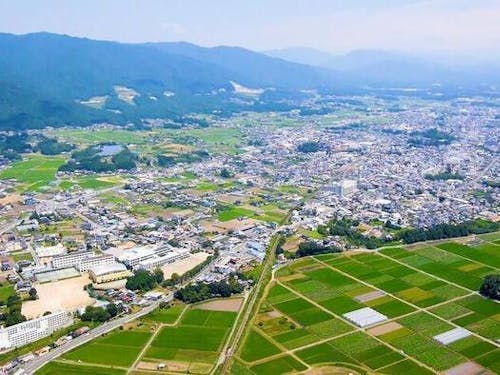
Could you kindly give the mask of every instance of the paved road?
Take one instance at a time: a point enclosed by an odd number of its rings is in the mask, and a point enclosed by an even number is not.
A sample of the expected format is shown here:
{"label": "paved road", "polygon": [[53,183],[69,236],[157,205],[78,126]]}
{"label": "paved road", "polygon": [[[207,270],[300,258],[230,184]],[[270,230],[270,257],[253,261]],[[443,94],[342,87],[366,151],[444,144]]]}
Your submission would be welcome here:
{"label": "paved road", "polygon": [[[174,291],[160,300],[155,302],[136,313],[124,316],[119,318],[105,323],[95,328],[86,334],[78,337],[52,350],[48,353],[40,357],[36,357],[31,361],[20,367],[25,371],[25,374],[33,374],[40,368],[52,360],[69,351],[102,335],[115,329],[124,324],[148,314],[157,308],[161,302],[171,302],[174,298]],[[200,275],[204,274],[212,265],[220,259],[220,257],[218,257],[202,269],[193,279]],[[192,281],[190,279],[183,284],[179,286],[180,289]]]}

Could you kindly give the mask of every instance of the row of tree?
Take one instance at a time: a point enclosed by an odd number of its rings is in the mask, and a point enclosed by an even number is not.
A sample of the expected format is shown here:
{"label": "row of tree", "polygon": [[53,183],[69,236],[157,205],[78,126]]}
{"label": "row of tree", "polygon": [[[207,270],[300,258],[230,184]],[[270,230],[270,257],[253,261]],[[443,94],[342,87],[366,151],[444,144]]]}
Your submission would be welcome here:
{"label": "row of tree", "polygon": [[399,233],[399,237],[403,242],[408,244],[411,243],[457,237],[461,237],[473,234],[479,234],[492,232],[500,230],[500,223],[480,219],[468,221],[458,224],[439,224],[427,229],[421,228],[403,230]]}
{"label": "row of tree", "polygon": [[334,246],[321,244],[314,241],[308,241],[306,242],[302,242],[299,246],[298,250],[296,251],[295,256],[299,258],[302,257],[313,255],[329,253],[337,253],[343,251],[339,248]]}
{"label": "row of tree", "polygon": [[84,313],[80,317],[82,321],[93,322],[104,322],[118,315],[122,311],[120,307],[112,303],[111,303],[103,307],[87,306]]}
{"label": "row of tree", "polygon": [[233,294],[237,294],[243,292],[243,286],[234,278],[230,278],[226,283],[226,281],[207,283],[192,283],[183,288],[180,289],[175,292],[174,297],[186,303],[194,303],[217,297],[229,297]]}

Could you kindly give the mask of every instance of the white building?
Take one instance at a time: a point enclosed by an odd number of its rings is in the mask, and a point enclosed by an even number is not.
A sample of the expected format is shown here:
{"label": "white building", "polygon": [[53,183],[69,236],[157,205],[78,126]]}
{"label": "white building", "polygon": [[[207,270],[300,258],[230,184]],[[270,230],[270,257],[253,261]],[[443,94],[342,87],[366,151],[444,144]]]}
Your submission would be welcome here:
{"label": "white building", "polygon": [[70,313],[63,311],[58,311],[42,317],[4,328],[0,328],[0,349],[8,349],[22,346],[40,339],[49,335],[57,330],[70,325],[73,323],[73,319]]}
{"label": "white building", "polygon": [[334,183],[330,186],[325,188],[325,190],[329,191],[339,196],[346,196],[350,194],[351,194],[357,190],[357,182],[354,180],[342,180],[344,181]]}
{"label": "white building", "polygon": [[90,251],[83,252],[76,252],[58,256],[52,259],[52,268],[57,269],[63,268],[74,267],[81,272],[87,271],[91,268],[103,265],[109,265],[115,263],[114,256],[110,255],[96,255]]}
{"label": "white building", "polygon": [[166,243],[165,245],[155,246],[145,246],[135,247],[117,255],[117,260],[122,263],[129,267],[134,268],[140,264],[150,259],[156,258],[163,257],[171,253],[176,251],[176,249]]}
{"label": "white building", "polygon": [[155,256],[142,261],[133,268],[147,269],[149,270],[163,265],[174,262],[181,259],[187,259],[190,255],[189,251],[186,250],[181,252],[177,251],[173,251],[163,256]]}

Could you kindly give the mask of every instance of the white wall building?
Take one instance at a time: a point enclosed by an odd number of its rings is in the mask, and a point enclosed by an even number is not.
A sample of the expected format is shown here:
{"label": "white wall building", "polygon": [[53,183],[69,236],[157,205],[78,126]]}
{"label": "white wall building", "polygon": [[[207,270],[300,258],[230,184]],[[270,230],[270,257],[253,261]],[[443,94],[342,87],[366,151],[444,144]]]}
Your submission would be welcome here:
{"label": "white wall building", "polygon": [[87,271],[91,268],[103,265],[109,265],[115,262],[114,256],[110,255],[101,255],[97,256],[92,252],[86,251],[84,252],[76,252],[55,257],[52,260],[52,268],[57,269],[63,268],[74,267],[81,272]]}
{"label": "white wall building", "polygon": [[72,314],[64,311],[54,312],[54,313],[8,327],[4,328],[0,328],[0,350],[18,347],[22,346],[40,339],[49,335],[53,332],[57,330],[70,325],[73,323]]}

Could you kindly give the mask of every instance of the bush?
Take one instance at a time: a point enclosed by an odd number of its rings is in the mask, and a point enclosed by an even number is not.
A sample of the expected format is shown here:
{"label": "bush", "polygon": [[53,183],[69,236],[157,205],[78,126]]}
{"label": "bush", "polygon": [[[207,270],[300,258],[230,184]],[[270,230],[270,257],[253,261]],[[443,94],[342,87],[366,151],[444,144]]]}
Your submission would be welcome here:
{"label": "bush", "polygon": [[483,282],[479,290],[480,294],[486,297],[497,301],[500,300],[500,274],[492,274],[494,275],[489,275],[485,277]]}

